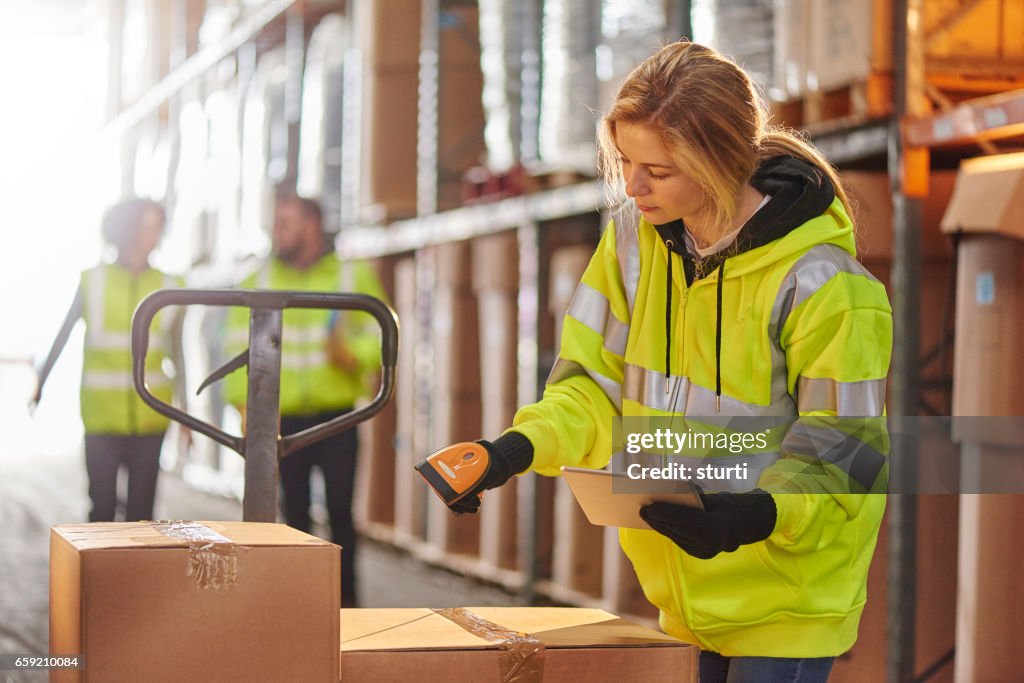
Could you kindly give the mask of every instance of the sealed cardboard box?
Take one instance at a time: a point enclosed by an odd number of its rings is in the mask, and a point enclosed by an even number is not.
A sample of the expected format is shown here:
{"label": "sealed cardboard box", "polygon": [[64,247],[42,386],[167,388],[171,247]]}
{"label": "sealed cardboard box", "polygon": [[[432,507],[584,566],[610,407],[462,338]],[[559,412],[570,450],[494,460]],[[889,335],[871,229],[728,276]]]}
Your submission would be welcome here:
{"label": "sealed cardboard box", "polygon": [[340,556],[339,547],[280,524],[235,522],[138,522],[59,525],[51,529],[50,590],[50,653],[83,654],[86,669],[53,671],[50,681],[337,681],[338,611],[340,607]]}
{"label": "sealed cardboard box", "polygon": [[957,177],[954,191],[941,221],[942,231],[948,233],[976,233],[997,234],[1016,239],[1024,239],[1024,221],[1020,220],[1024,182],[1024,153],[1015,153],[987,156],[963,161]]}
{"label": "sealed cardboard box", "polygon": [[341,648],[340,663],[342,683],[360,683],[382,681],[416,681],[420,683],[459,681],[536,681],[546,683],[632,681],[684,683],[697,680],[698,649],[659,632],[639,626],[599,609],[475,607],[437,610],[423,609],[354,609],[341,611]]}

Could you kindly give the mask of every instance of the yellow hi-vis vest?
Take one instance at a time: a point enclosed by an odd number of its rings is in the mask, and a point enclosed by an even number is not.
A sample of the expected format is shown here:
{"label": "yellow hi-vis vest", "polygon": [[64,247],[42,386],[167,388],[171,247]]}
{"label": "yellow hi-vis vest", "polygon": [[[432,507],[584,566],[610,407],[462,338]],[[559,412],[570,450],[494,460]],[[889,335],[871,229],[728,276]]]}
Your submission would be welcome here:
{"label": "yellow hi-vis vest", "polygon": [[[132,316],[139,302],[155,290],[182,286],[182,280],[150,268],[137,275],[117,264],[103,264],[82,273],[80,284],[83,300],[83,315],[86,325],[80,398],[82,419],[86,433],[128,435],[162,433],[170,421],[147,406],[136,393],[132,380],[132,358],[130,345]],[[163,362],[170,357],[170,313],[165,309],[156,316],[151,327],[146,367],[146,382],[151,392],[165,402],[170,402],[172,395],[172,382],[163,369]]]}
{"label": "yellow hi-vis vest", "polygon": [[[631,561],[647,599],[661,611],[660,622],[666,633],[726,656],[819,657],[840,655],[853,645],[866,599],[867,574],[885,505],[885,495],[874,493],[886,475],[887,438],[881,420],[892,341],[891,310],[884,287],[856,261],[852,223],[838,198],[827,211],[772,242],[728,258],[721,289],[715,272],[688,285],[683,278],[669,278],[669,258],[676,273],[684,272],[679,255],[670,253],[650,223],[641,219],[638,228],[608,226],[565,317],[561,349],[540,402],[519,409],[512,429],[528,437],[534,448],[533,470],[555,476],[562,465],[603,468],[611,461],[613,418],[665,416],[793,417],[806,434],[832,418],[863,419],[865,440],[857,450],[867,464],[860,485],[830,490],[837,478],[791,475],[799,435],[790,430],[774,453],[721,454],[723,465],[745,464],[757,486],[773,495],[779,516],[770,538],[704,560],[693,557],[653,530],[619,529],[620,544]],[[673,287],[671,376],[665,376],[667,281]],[[720,407],[716,394],[716,356],[722,367]],[[722,316],[721,349],[716,352],[716,316]]]}
{"label": "yellow hi-vis vest", "polygon": [[[286,416],[309,415],[354,407],[358,399],[368,396],[367,377],[380,367],[381,358],[379,326],[369,313],[354,311],[336,312],[317,309],[286,309],[283,316],[281,357],[280,396],[281,414]],[[364,262],[342,262],[333,254],[328,254],[306,270],[296,269],[273,257],[262,268],[244,280],[240,287],[261,289],[359,293],[385,300],[383,289],[374,271]],[[232,308],[229,313],[225,350],[229,359],[247,348],[249,339],[249,309]],[[339,325],[345,346],[359,363],[355,372],[346,372],[329,361],[328,349],[331,333]],[[225,378],[225,400],[235,406],[244,406],[247,400],[247,377],[245,369],[239,369]]]}

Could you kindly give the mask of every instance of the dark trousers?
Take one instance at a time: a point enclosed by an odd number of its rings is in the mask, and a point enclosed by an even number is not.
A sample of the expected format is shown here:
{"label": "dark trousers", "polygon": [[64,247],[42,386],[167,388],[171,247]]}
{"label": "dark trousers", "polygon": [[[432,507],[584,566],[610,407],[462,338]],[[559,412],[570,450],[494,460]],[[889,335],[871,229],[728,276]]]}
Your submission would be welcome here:
{"label": "dark trousers", "polygon": [[835,657],[828,657],[799,659],[793,658],[757,657],[726,657],[710,651],[701,651],[699,657],[699,683],[825,683],[829,677]]}
{"label": "dark trousers", "polygon": [[[321,470],[325,483],[326,499],[331,529],[331,541],[342,547],[341,572],[341,592],[342,606],[357,607],[355,573],[357,541],[351,510],[356,472],[358,438],[356,429],[350,429],[338,435],[313,444],[280,459],[279,468],[282,490],[282,507],[287,525],[308,533],[312,526],[310,515],[310,479],[313,466]],[[348,411],[344,410],[316,415],[300,416],[281,416],[281,435],[288,435],[325,422]]]}
{"label": "dark trousers", "polygon": [[164,436],[162,432],[157,434],[135,435],[113,435],[85,434],[86,467],[89,481],[89,495],[92,506],[89,516],[89,522],[114,521],[117,508],[117,480],[119,468],[126,467],[128,475],[128,483],[124,517],[126,521],[150,520],[153,516],[153,508],[159,469],[159,457]]}

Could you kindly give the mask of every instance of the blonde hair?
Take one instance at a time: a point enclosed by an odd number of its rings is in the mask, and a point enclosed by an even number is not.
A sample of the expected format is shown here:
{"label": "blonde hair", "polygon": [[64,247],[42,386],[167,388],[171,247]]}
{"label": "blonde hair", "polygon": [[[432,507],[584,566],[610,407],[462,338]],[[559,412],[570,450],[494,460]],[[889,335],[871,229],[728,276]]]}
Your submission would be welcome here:
{"label": "blonde hair", "polygon": [[[738,211],[741,193],[762,160],[777,155],[788,155],[800,158],[817,167],[831,181],[840,200],[849,208],[848,199],[836,171],[817,149],[794,132],[768,123],[768,108],[747,74],[731,60],[712,49],[692,42],[682,41],[664,46],[633,70],[619,90],[613,108],[603,117],[599,131],[599,169],[605,180],[610,206],[616,207],[621,202],[623,179],[615,135],[617,123],[642,124],[658,135],[677,165],[700,186],[708,200],[707,219],[713,234],[705,237],[714,241],[729,232]],[[625,207],[618,206],[620,215]]]}

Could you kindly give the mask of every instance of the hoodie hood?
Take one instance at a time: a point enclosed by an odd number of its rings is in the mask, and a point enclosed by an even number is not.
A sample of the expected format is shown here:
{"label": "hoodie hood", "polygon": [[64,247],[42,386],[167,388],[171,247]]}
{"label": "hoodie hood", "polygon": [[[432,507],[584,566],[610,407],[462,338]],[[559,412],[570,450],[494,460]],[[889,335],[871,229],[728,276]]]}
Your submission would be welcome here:
{"label": "hoodie hood", "polygon": [[[789,235],[808,222],[826,213],[836,197],[832,183],[821,170],[809,163],[791,156],[776,156],[764,160],[748,183],[763,194],[772,196],[767,204],[755,213],[739,232],[733,245],[703,260],[701,269],[703,277],[717,270],[726,259],[772,245],[755,259],[746,262],[735,274],[739,274],[766,257],[771,262],[816,243],[835,242],[853,254],[852,227],[847,220],[832,224],[830,229],[809,231],[799,239],[788,239],[776,244],[771,244]],[[692,284],[696,271],[696,259],[685,248],[685,224],[681,219],[654,227],[669,249],[682,256],[687,285]],[[740,266],[734,263],[730,270]]]}
{"label": "hoodie hood", "polygon": [[[730,275],[738,275],[819,243],[832,242],[855,254],[852,226],[845,214],[840,220],[827,219],[807,225],[828,212],[836,197],[835,190],[827,176],[815,166],[798,158],[783,155],[765,159],[748,183],[763,194],[772,196],[770,200],[754,214],[740,230],[733,245],[702,260],[699,269],[702,278],[717,270],[716,361],[716,407],[720,406],[721,382],[722,295],[728,259],[748,253],[749,258],[734,259],[730,267]],[[685,246],[685,225],[681,219],[654,227],[669,250],[666,284],[666,344],[665,353],[666,375],[671,377],[671,324],[673,279],[672,252],[681,254],[687,287],[692,285],[697,275],[698,263]]]}

